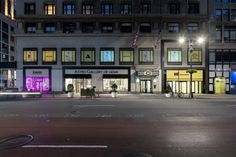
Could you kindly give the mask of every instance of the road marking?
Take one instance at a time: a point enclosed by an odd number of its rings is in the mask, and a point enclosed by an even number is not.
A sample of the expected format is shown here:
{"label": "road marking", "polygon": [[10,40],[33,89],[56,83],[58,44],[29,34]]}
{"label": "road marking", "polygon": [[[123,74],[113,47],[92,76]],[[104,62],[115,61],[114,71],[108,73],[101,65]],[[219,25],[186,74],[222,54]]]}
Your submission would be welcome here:
{"label": "road marking", "polygon": [[106,145],[26,145],[21,147],[26,148],[82,148],[95,149],[97,148],[102,149],[106,149],[109,147]]}
{"label": "road marking", "polygon": [[76,107],[82,108],[85,107],[114,107],[116,105],[76,105],[78,106],[73,106]]}

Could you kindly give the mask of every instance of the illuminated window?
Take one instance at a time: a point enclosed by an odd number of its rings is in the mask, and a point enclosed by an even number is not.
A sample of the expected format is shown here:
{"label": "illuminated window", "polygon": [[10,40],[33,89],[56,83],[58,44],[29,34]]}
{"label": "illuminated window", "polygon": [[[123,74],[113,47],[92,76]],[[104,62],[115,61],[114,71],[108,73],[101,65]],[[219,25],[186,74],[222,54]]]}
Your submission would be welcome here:
{"label": "illuminated window", "polygon": [[134,53],[133,49],[120,49],[120,64],[133,64],[134,60]]}
{"label": "illuminated window", "polygon": [[114,49],[110,48],[111,49],[101,49],[100,53],[101,61],[100,59],[101,64],[114,64],[115,63],[114,58]]}
{"label": "illuminated window", "polygon": [[43,63],[55,64],[57,62],[56,49],[43,49]]}
{"label": "illuminated window", "polygon": [[92,15],[93,13],[93,4],[82,4],[82,14],[87,15]]}
{"label": "illuminated window", "polygon": [[140,49],[139,52],[139,60],[140,64],[153,64],[153,49]]}
{"label": "illuminated window", "polygon": [[37,64],[37,49],[25,49],[23,50],[24,56],[24,64],[31,64],[29,63]]}
{"label": "illuminated window", "polygon": [[189,49],[188,52],[188,62],[189,64],[191,60],[191,56],[192,56],[192,63],[195,64],[201,64],[202,60],[202,50],[200,49],[195,49],[192,51],[192,55],[191,55]]}
{"label": "illuminated window", "polygon": [[45,3],[44,8],[45,15],[55,15],[55,4],[46,4]]}
{"label": "illuminated window", "polygon": [[95,49],[91,48],[82,48],[81,51],[81,64],[95,64]]}
{"label": "illuminated window", "polygon": [[181,49],[168,49],[168,63],[171,64],[181,64],[182,62],[182,53]]}
{"label": "illuminated window", "polygon": [[66,49],[62,49],[62,63],[75,63],[76,61],[76,50],[74,49],[68,49],[64,48]]}

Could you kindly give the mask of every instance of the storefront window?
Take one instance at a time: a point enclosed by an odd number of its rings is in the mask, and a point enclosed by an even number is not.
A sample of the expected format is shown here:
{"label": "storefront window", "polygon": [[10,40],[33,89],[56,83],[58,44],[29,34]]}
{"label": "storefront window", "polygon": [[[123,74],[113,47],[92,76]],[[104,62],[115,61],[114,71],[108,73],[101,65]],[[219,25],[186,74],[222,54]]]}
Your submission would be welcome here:
{"label": "storefront window", "polygon": [[134,58],[133,53],[134,53],[133,49],[120,49],[120,64],[133,64],[134,60]]}
{"label": "storefront window", "polygon": [[27,63],[37,63],[37,49],[24,49],[24,61],[25,65]]}
{"label": "storefront window", "polygon": [[114,49],[101,49],[100,53],[101,59],[101,64],[104,64],[102,63],[107,64],[114,64]]}
{"label": "storefront window", "polygon": [[75,63],[76,62],[76,58],[75,55],[76,57],[76,53],[75,49],[62,49],[62,63]]}
{"label": "storefront window", "polygon": [[140,64],[153,64],[153,50],[151,49],[140,49],[139,52],[139,60]]}
{"label": "storefront window", "polygon": [[56,49],[43,49],[43,63],[56,63],[57,62],[56,57]]}
{"label": "storefront window", "polygon": [[81,64],[95,64],[95,49],[91,48],[93,49],[81,49]]}
{"label": "storefront window", "polygon": [[182,62],[182,53],[181,49],[168,49],[168,64],[181,64]]}
{"label": "storefront window", "polygon": [[128,91],[128,79],[124,78],[125,79],[103,79],[103,90],[106,91],[111,91],[111,88],[112,84],[115,84],[113,83],[117,84],[118,88],[116,89],[119,91]]}
{"label": "storefront window", "polygon": [[74,89],[76,93],[80,93],[81,92],[81,88],[82,89],[92,88],[92,80],[89,78],[84,78],[76,79],[68,78],[66,79],[65,80],[65,87],[66,91],[67,89],[68,84],[72,84],[74,85]]}
{"label": "storefront window", "polygon": [[200,49],[196,49],[192,51],[192,55],[189,53],[191,52],[188,50],[188,63],[190,63],[191,61],[191,57],[192,56],[192,63],[194,64],[195,63],[201,63],[202,61],[202,50]]}
{"label": "storefront window", "polygon": [[38,92],[36,91],[40,92],[44,92],[49,91],[49,78],[47,77],[26,77],[26,90],[29,91]]}

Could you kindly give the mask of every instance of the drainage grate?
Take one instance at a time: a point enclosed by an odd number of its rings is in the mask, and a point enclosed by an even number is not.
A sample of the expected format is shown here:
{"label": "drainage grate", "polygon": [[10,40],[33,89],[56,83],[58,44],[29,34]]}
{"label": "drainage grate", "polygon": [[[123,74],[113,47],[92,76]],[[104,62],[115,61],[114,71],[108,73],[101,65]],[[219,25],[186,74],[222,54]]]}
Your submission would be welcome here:
{"label": "drainage grate", "polygon": [[33,141],[33,136],[31,135],[20,135],[16,136],[10,137],[0,140],[0,150],[7,149],[11,149],[23,146],[28,144]]}
{"label": "drainage grate", "polygon": [[153,157],[151,155],[144,153],[129,153],[124,156],[125,157]]}

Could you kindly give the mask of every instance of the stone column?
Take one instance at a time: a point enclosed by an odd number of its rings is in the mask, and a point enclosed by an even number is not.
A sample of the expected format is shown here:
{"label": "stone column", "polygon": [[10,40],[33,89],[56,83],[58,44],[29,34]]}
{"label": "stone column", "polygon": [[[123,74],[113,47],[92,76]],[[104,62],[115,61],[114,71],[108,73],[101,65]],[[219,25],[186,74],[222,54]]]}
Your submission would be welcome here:
{"label": "stone column", "polygon": [[11,19],[14,19],[14,0],[11,0],[10,4],[11,2]]}
{"label": "stone column", "polygon": [[9,15],[8,14],[8,0],[5,0],[4,6],[5,4],[5,16]]}

